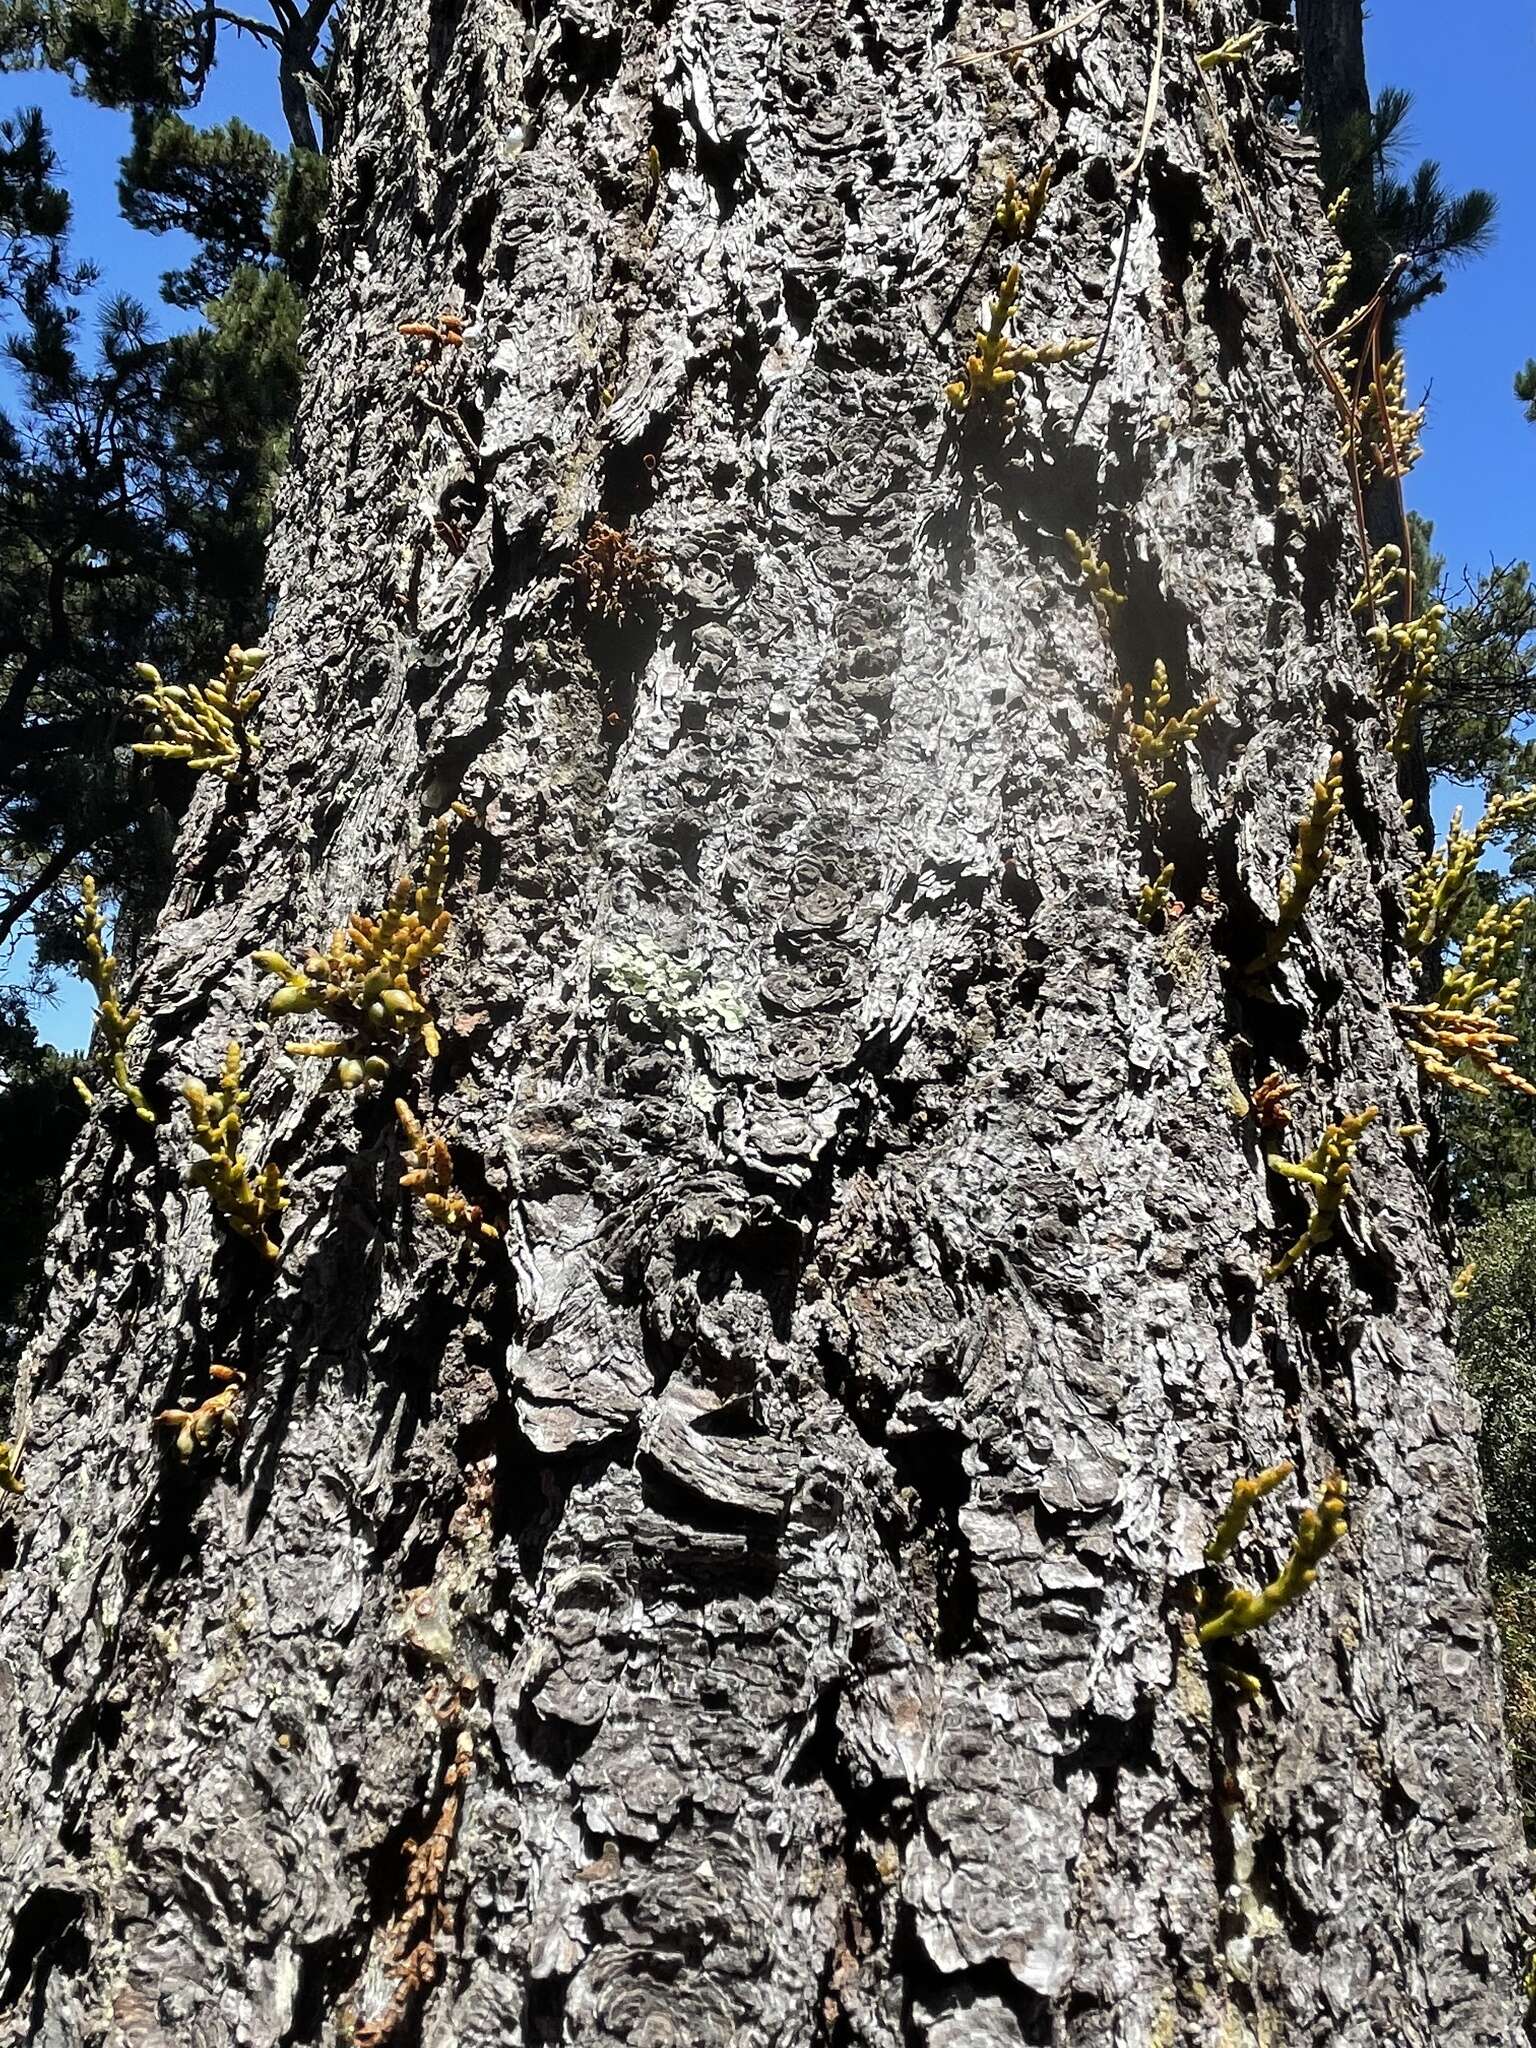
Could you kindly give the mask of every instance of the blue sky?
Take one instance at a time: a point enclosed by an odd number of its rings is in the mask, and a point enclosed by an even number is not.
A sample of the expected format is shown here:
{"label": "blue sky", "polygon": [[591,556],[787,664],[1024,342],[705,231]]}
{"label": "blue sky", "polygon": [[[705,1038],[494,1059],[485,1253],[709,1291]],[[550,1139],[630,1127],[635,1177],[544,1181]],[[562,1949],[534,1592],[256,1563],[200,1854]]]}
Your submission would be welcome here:
{"label": "blue sky", "polygon": [[[0,78],[0,109],[7,113],[32,104],[43,109],[73,208],[72,235],[76,255],[89,257],[101,267],[104,292],[128,292],[155,309],[164,330],[182,326],[196,318],[165,306],[159,299],[160,272],[186,261],[191,252],[190,239],[179,234],[153,235],[128,228],[118,212],[116,187],[119,161],[130,145],[129,118],[73,94],[67,81],[54,73],[40,72]],[[232,34],[199,108],[190,117],[201,127],[237,116],[286,147],[272,58],[253,37]]]}
{"label": "blue sky", "polygon": [[[1497,194],[1502,218],[1492,252],[1454,273],[1449,291],[1416,313],[1404,332],[1411,389],[1431,395],[1424,457],[1409,480],[1410,503],[1434,522],[1437,543],[1455,577],[1464,566],[1477,572],[1492,559],[1536,558],[1536,426],[1524,422],[1510,386],[1514,372],[1536,349],[1536,150],[1531,146],[1536,104],[1536,9],[1529,0],[1481,0],[1455,14],[1440,0],[1384,0],[1367,19],[1367,57],[1372,90],[1391,83],[1411,90],[1415,101],[1405,161],[1436,157],[1453,192],[1481,184]],[[74,97],[63,79],[41,74],[0,80],[0,107],[43,106],[74,202],[75,249],[102,265],[104,291],[127,290],[156,306],[167,328],[185,318],[158,304],[158,273],[187,258],[178,236],[152,237],[128,229],[116,212],[117,161],[127,145],[127,119]],[[251,37],[235,37],[195,118],[212,123],[235,114],[283,140],[272,62]],[[86,992],[71,983],[41,1021],[45,1035],[64,1045],[79,1045],[88,1031],[91,1005]],[[1445,790],[1435,806],[1442,821],[1457,792]]]}
{"label": "blue sky", "polygon": [[1431,393],[1424,459],[1409,478],[1411,504],[1435,523],[1436,541],[1454,575],[1463,564],[1484,569],[1490,557],[1536,559],[1536,425],[1526,423],[1511,388],[1514,373],[1536,350],[1536,152],[1536,7],[1528,0],[1479,0],[1458,10],[1439,0],[1384,0],[1366,20],[1370,86],[1402,85],[1415,95],[1405,163],[1437,158],[1452,191],[1480,185],[1496,193],[1501,210],[1492,252],[1453,272],[1448,290],[1415,313],[1403,332],[1411,387]]}
{"label": "blue sky", "polygon": [[[1485,186],[1499,201],[1497,236],[1491,252],[1452,271],[1447,291],[1418,310],[1402,332],[1412,392],[1430,394],[1423,458],[1408,479],[1408,502],[1434,523],[1436,549],[1445,555],[1453,590],[1464,567],[1476,574],[1494,559],[1536,561],[1536,424],[1528,423],[1512,391],[1513,374],[1536,350],[1536,161],[1531,124],[1536,105],[1536,9],[1529,0],[1481,0],[1458,16],[1438,0],[1384,0],[1367,18],[1367,60],[1372,91],[1389,84],[1407,87],[1415,96],[1403,162],[1410,167],[1426,156],[1439,160],[1450,191]],[[1473,793],[1446,781],[1436,788],[1433,809],[1441,832],[1455,803],[1466,801],[1470,817],[1480,808]]]}

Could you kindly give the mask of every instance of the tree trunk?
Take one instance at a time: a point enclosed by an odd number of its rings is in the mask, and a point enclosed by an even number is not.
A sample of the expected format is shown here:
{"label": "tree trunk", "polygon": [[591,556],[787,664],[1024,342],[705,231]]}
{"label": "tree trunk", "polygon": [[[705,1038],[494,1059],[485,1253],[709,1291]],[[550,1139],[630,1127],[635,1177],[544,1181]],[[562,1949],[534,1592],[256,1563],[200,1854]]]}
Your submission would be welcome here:
{"label": "tree trunk", "polygon": [[[1370,146],[1372,103],[1366,73],[1363,0],[1296,0],[1296,27],[1302,62],[1302,114],[1307,129],[1316,137],[1325,192],[1333,198],[1347,187],[1350,195],[1347,232],[1356,266],[1337,297],[1331,321],[1340,325],[1374,296],[1395,253],[1377,229],[1376,186],[1377,166]],[[1363,479],[1363,509],[1372,550],[1402,541],[1403,508],[1398,488],[1389,479],[1369,471]],[[1429,820],[1427,778],[1421,772],[1412,791],[1421,823]],[[1380,354],[1388,356],[1397,345],[1395,320],[1386,320],[1379,339]]]}
{"label": "tree trunk", "polygon": [[[1262,109],[1292,79],[1285,38],[1203,82],[1193,56],[1244,25],[1231,12],[1173,8],[1146,171],[1128,180],[1152,61],[1151,19],[1117,6],[1007,67],[949,61],[1004,37],[994,14],[930,0],[503,4],[364,0],[352,11],[312,371],[280,522],[256,794],[204,777],[140,988],[142,1068],[159,1126],[104,1106],[74,1166],[24,1398],[26,1498],[7,1503],[3,1654],[7,2041],[214,2044],[926,2044],[926,2048],[1509,2043],[1528,1933],[1465,1398],[1450,1356],[1445,1244],[1421,1171],[1419,1080],[1387,1005],[1413,998],[1400,888],[1413,856],[1348,596],[1359,578],[1335,422],[1279,292],[1277,262],[1309,305],[1327,249],[1309,152]],[[326,1061],[289,1055],[253,950],[302,951],[422,862],[427,820],[457,797],[449,943],[429,981],[443,1044],[369,1095],[325,1089]],[[1236,1478],[1285,1458],[1312,1501],[1334,1468],[1349,1479],[1352,1530],[1301,1601],[1223,1653],[1256,1694],[1196,1641],[1197,1596],[1275,1573],[1292,1530],[1287,1495],[1261,1503],[1236,1564],[1208,1572],[1201,1553]],[[987,238],[1004,171],[1057,180],[1019,266],[1022,340],[1104,334],[1103,359],[1022,374],[1015,423],[942,401],[1009,253]],[[230,1037],[248,1053],[247,1149],[287,1177],[281,1259],[263,1262],[189,1189],[181,1078],[213,1076]],[[1338,860],[1266,993],[1243,973],[1263,942],[1313,779],[1336,748],[1348,764]],[[1264,1161],[1377,1103],[1335,1238],[1266,1283],[1308,1206]],[[1181,707],[1217,698],[1159,811],[1127,776],[1118,696],[1159,658]],[[400,1191],[396,1093],[451,1144],[458,1182],[503,1231],[479,1252]],[[606,618],[569,573],[594,514],[656,552],[666,588]],[[244,1374],[242,1422],[184,1460],[153,1414],[208,1395],[213,1360]],[[1062,535],[1095,535],[1127,602],[1105,635]],[[1288,1137],[1260,1132],[1243,1097],[1270,1070],[1299,1080]],[[467,316],[465,345],[396,334],[449,304]],[[1170,862],[1174,905],[1142,924],[1141,887]]]}
{"label": "tree trunk", "polygon": [[1369,121],[1371,106],[1365,59],[1362,0],[1296,0],[1296,23],[1304,74],[1303,110],[1309,125],[1319,133],[1325,155],[1347,128]]}

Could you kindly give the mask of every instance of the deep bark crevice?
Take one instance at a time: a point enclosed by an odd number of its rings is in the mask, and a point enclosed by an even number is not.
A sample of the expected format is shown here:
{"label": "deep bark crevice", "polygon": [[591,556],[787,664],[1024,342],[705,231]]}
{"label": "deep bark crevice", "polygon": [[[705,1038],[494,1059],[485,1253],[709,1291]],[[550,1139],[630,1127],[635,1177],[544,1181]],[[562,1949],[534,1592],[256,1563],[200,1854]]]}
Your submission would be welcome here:
{"label": "deep bark crevice", "polygon": [[[1013,2020],[1022,2048],[1052,2048],[1058,2036],[1049,2001],[1020,1983],[1002,1960],[991,1960],[954,1971],[940,1971],[930,1961],[905,1915],[891,1957],[903,1987],[902,2041],[926,2048],[934,2021],[964,2021],[964,2016],[990,2004]],[[965,2039],[963,2031],[953,2035],[957,2041]]]}
{"label": "deep bark crevice", "polygon": [[37,2037],[43,2024],[49,1980],[55,1972],[67,1977],[83,1975],[90,1958],[91,1945],[85,1922],[85,1901],[81,1894],[59,1887],[39,1886],[20,1903],[13,1920],[5,1959],[6,1978],[0,1994],[0,2011],[15,2009],[31,1986],[27,2037]]}
{"label": "deep bark crevice", "polygon": [[980,1597],[969,1544],[960,1517],[971,1496],[971,1483],[963,1465],[967,1441],[959,1431],[927,1430],[909,1437],[885,1437],[882,1448],[892,1471],[898,1498],[910,1495],[913,1505],[907,1514],[894,1516],[890,1523],[901,1580],[912,1592],[921,1608],[931,1606],[936,1622],[933,1638],[934,1653],[947,1662],[979,1649],[985,1637],[980,1625]]}

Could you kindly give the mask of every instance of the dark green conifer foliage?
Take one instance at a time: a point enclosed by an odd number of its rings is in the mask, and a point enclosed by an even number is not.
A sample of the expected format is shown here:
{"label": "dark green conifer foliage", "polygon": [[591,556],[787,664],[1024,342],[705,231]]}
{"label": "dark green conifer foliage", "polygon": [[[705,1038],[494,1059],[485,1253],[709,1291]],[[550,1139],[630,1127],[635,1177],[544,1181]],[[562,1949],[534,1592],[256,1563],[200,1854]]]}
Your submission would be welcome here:
{"label": "dark green conifer foliage", "polygon": [[219,55],[221,39],[236,35],[254,38],[274,53],[285,120],[295,147],[313,151],[327,146],[331,50],[326,36],[335,0],[311,0],[303,7],[290,0],[268,0],[268,12],[233,12],[208,5],[183,5],[177,0],[0,0],[0,70],[50,69],[66,75],[80,92],[102,105],[125,110],[167,113],[196,106]]}
{"label": "dark green conifer foliage", "polygon": [[1396,347],[1395,327],[1421,303],[1445,290],[1446,270],[1485,251],[1491,245],[1498,209],[1494,195],[1479,187],[1457,195],[1446,190],[1440,164],[1427,158],[1406,175],[1400,167],[1408,144],[1412,95],[1391,85],[1379,90],[1367,110],[1316,108],[1325,190],[1331,198],[1347,190],[1350,195],[1336,226],[1354,261],[1351,275],[1334,311],[1341,318],[1367,302],[1397,265],[1389,295],[1382,347],[1384,355]]}
{"label": "dark green conifer foliage", "polygon": [[1368,169],[1372,196],[1374,246],[1366,242],[1367,268],[1374,266],[1377,281],[1395,257],[1407,260],[1392,293],[1391,316],[1398,321],[1430,297],[1444,291],[1446,268],[1484,252],[1491,243],[1497,211],[1495,196],[1480,187],[1455,196],[1445,189],[1439,163],[1427,158],[1405,177],[1397,172],[1407,142],[1412,96],[1401,88],[1385,87],[1375,97],[1362,152],[1362,169]]}
{"label": "dark green conifer foliage", "polygon": [[208,32],[214,25],[211,8],[205,16],[167,6],[136,6],[129,0],[5,0],[0,10],[0,68],[11,70],[49,69],[68,75],[79,90],[101,105],[122,108],[148,104],[171,105],[200,90],[213,61]]}
{"label": "dark green conifer foliage", "polygon": [[33,108],[0,122],[0,300],[26,315],[45,302],[49,294],[91,281],[88,272],[65,273],[64,249],[70,210],[66,194],[56,182],[57,162],[39,109]]}
{"label": "dark green conifer foliage", "polygon": [[182,229],[200,242],[199,253],[189,268],[164,273],[161,294],[171,305],[195,309],[227,292],[242,267],[268,268],[274,259],[267,225],[283,164],[281,153],[263,136],[238,119],[201,130],[178,115],[157,115],[140,109],[133,117],[133,147],[124,159],[118,189],[122,215],[133,226],[153,232]]}

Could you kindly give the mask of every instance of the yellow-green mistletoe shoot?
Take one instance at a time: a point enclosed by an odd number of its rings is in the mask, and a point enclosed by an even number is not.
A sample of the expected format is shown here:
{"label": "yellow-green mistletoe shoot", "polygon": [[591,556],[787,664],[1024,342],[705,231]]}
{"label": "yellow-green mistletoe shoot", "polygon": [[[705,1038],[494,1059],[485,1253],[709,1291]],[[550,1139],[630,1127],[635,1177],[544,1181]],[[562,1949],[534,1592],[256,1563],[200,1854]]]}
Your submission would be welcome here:
{"label": "yellow-green mistletoe shoot", "polygon": [[288,1042],[290,1055],[332,1059],[336,1084],[349,1089],[384,1079],[402,1050],[417,1041],[435,1058],[439,1039],[422,987],[423,971],[445,941],[453,920],[441,901],[447,870],[449,836],[454,818],[470,816],[467,806],[456,804],[434,823],[431,847],[420,884],[402,875],[378,917],[355,913],[323,952],[312,948],[300,969],[275,950],[255,953],[255,963],[284,982],[267,1006],[275,1017],[319,1012],[340,1029],[325,1039]]}
{"label": "yellow-green mistletoe shoot", "polygon": [[[116,981],[117,960],[104,943],[104,921],[101,915],[94,877],[86,875],[82,884],[82,910],[75,920],[83,938],[86,956],[85,975],[99,999],[95,1023],[106,1048],[114,1086],[144,1122],[155,1123],[155,1115],[136,1084],[128,1077],[126,1051],[130,1035],[141,1014],[138,1006],[123,1012]],[[89,1089],[77,1079],[76,1086],[88,1103],[94,1099]]]}
{"label": "yellow-green mistletoe shoot", "polygon": [[251,686],[251,679],[267,657],[263,649],[243,649],[237,644],[230,647],[221,675],[202,685],[184,686],[167,684],[152,663],[138,662],[136,674],[151,687],[134,700],[150,717],[151,739],[135,744],[132,750],[137,755],[185,763],[192,772],[214,772],[227,779],[234,776],[256,746],[246,723],[259,702],[261,693]]}
{"label": "yellow-green mistletoe shoot", "polygon": [[242,1110],[249,1092],[240,1086],[241,1050],[236,1042],[229,1043],[218,1082],[211,1089],[194,1080],[183,1085],[182,1093],[191,1111],[194,1139],[206,1156],[194,1162],[187,1175],[192,1184],[203,1188],[228,1226],[268,1260],[276,1260],[280,1251],[268,1232],[287,1205],[278,1168],[270,1162],[253,1181],[248,1162],[239,1149],[242,1132]]}

